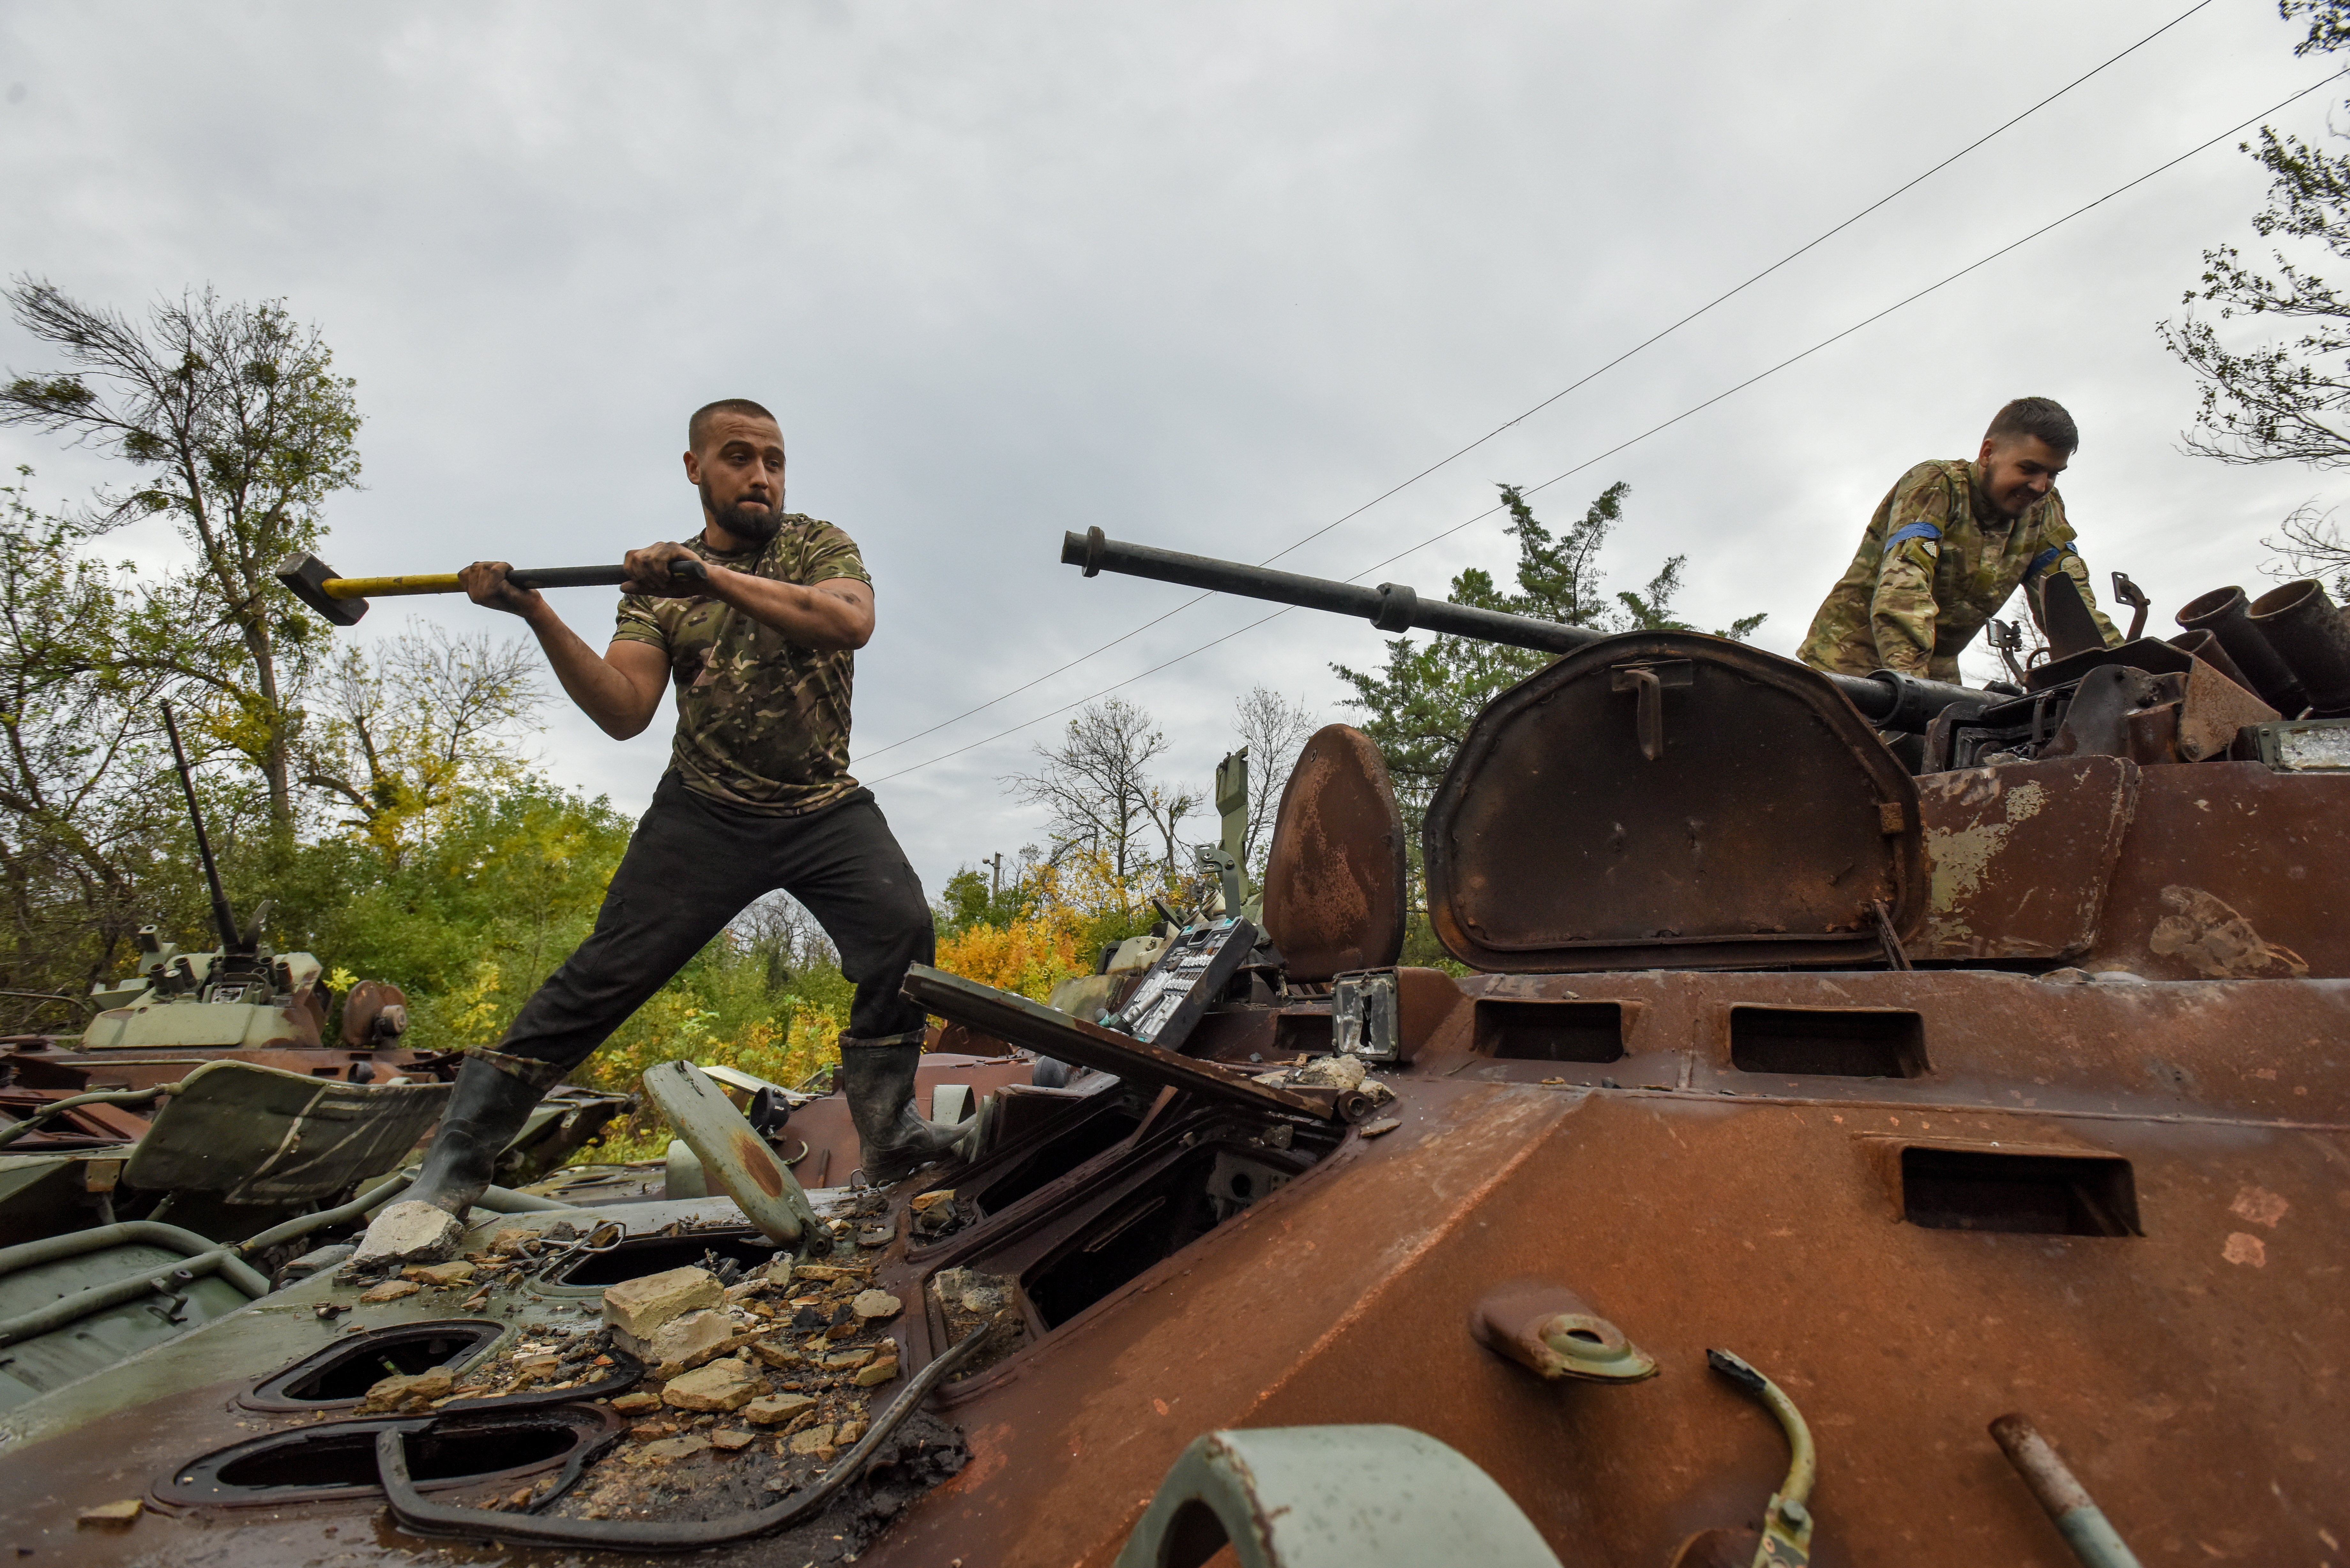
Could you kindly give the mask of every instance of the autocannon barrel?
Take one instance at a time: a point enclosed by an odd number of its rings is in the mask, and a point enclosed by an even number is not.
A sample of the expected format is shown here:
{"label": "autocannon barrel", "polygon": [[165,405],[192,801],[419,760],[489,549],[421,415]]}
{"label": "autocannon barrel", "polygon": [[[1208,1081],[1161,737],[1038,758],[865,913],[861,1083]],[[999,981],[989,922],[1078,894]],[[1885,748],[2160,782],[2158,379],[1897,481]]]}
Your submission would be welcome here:
{"label": "autocannon barrel", "polygon": [[[1368,619],[1382,631],[1423,630],[1563,655],[1603,639],[1610,633],[1419,597],[1409,587],[1387,583],[1371,587],[1107,539],[1097,527],[1066,534],[1061,562],[1081,566],[1089,577],[1107,571]],[[1975,711],[2002,699],[1995,693],[1880,670],[1867,677],[1825,674],[1869,722],[1884,729],[1921,732],[1937,714],[1954,706]]]}

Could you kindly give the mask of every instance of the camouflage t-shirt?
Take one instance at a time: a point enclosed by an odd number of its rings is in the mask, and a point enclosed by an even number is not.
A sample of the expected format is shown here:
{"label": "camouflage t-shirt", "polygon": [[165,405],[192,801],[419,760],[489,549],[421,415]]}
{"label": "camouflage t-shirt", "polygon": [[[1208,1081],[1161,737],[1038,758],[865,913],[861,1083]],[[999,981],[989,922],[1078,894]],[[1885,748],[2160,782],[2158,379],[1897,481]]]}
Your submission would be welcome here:
{"label": "camouflage t-shirt", "polygon": [[1864,675],[1880,669],[1950,682],[1960,680],[1958,655],[2022,583],[2028,612],[2045,631],[2036,587],[2052,568],[2071,577],[2109,647],[2122,638],[2100,610],[2059,493],[2053,490],[2012,523],[1997,514],[1982,490],[1978,464],[1962,460],[1924,462],[1908,472],[1879,504],[1849,567],[1823,602],[1797,657],[1822,670]]}
{"label": "camouflage t-shirt", "polygon": [[[672,757],[687,788],[737,807],[775,815],[798,815],[834,803],[859,787],[847,772],[854,657],[850,649],[815,649],[793,644],[784,634],[712,597],[665,597],[629,595],[621,599],[614,639],[647,642],[661,649],[671,665],[679,714]],[[854,541],[830,523],[789,513],[775,537],[752,551],[722,555],[697,535],[685,545],[710,562],[755,576],[804,586],[839,577],[871,583]]]}

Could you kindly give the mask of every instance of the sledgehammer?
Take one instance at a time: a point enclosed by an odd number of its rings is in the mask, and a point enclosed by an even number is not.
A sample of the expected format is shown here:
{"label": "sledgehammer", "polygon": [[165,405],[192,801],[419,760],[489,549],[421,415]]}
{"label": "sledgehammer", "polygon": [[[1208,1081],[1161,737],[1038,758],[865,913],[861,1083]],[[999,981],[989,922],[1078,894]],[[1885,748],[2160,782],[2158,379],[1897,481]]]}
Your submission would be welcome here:
{"label": "sledgehammer", "polygon": [[[299,552],[285,559],[275,575],[299,600],[336,626],[353,626],[366,614],[371,597],[463,592],[457,573],[344,578],[313,555]],[[619,565],[511,570],[506,579],[515,587],[529,589],[623,585],[627,580],[626,568]],[[700,560],[673,560],[669,567],[673,580],[707,582],[707,568]]]}

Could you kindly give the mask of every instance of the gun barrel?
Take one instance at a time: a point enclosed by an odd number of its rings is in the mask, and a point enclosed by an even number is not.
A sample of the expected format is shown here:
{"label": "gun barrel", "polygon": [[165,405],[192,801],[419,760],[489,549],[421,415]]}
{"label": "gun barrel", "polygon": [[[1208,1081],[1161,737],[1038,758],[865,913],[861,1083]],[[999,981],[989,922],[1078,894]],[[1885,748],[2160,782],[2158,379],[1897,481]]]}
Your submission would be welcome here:
{"label": "gun barrel", "polygon": [[1082,566],[1087,577],[1107,571],[1369,619],[1379,630],[1393,632],[1421,629],[1536,650],[1565,654],[1602,639],[1607,633],[1440,600],[1422,599],[1409,587],[1390,583],[1370,587],[1107,539],[1098,527],[1083,535],[1066,533],[1062,562]]}
{"label": "gun barrel", "polygon": [[193,786],[192,775],[170,702],[161,703],[161,711],[176,767],[192,819],[196,845],[206,880],[215,924],[221,935],[224,954],[246,951],[224,888]]}
{"label": "gun barrel", "polygon": [[[1096,526],[1082,534],[1066,532],[1061,561],[1080,566],[1089,577],[1107,571],[1368,619],[1379,629],[1392,633],[1419,629],[1551,653],[1569,653],[1611,636],[1597,630],[1420,597],[1409,587],[1388,583],[1371,587],[1112,540]],[[2002,699],[1992,693],[1882,670],[1866,677],[1825,673],[1867,721],[1882,728],[1921,732],[1936,714],[1954,706],[1976,711]]]}

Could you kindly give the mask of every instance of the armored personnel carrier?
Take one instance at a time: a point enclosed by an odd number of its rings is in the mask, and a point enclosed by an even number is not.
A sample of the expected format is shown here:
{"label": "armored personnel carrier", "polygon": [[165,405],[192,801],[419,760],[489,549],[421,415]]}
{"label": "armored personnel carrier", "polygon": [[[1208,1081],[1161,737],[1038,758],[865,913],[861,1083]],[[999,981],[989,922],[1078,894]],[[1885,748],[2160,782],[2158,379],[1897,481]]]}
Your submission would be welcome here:
{"label": "armored personnel carrier", "polygon": [[[756,1127],[688,1066],[666,1087],[717,1197],[477,1219],[459,1258],[374,1275],[325,1270],[137,1357],[0,1414],[0,1539],[81,1563],[631,1560],[667,1550],[757,1563],[1307,1565],[2344,1563],[2342,1349],[2350,1339],[2350,669],[2339,617],[2306,592],[2192,606],[2185,639],[2087,647],[2049,609],[2058,656],[2006,692],[1822,673],[1731,642],[1669,632],[1610,636],[1111,542],[1068,541],[1069,561],[1557,653],[1478,717],[1427,812],[1418,882],[1378,751],[1343,725],[1315,736],[1286,784],[1261,907],[1195,910],[1152,957],[1062,1012],[925,969],[907,987],[977,1054],[1033,1053],[1035,1070],[984,1095],[964,1158],[890,1188],[801,1187]],[[1400,965],[1407,919],[1422,906],[1451,966]]]}
{"label": "armored personnel carrier", "polygon": [[[170,709],[164,714],[209,891],[219,947],[185,952],[152,927],[140,930],[136,972],[80,1000],[90,1015],[79,1035],[17,1035],[0,1042],[0,1408],[28,1402],[229,1313],[310,1268],[296,1262],[324,1233],[363,1215],[438,1118],[458,1054],[408,1047],[405,998],[395,985],[361,980],[343,1001],[338,1041],[325,1039],[332,992],[313,954],[275,951],[263,941],[267,904],[240,925],[228,903]],[[500,1164],[501,1178],[519,1185],[557,1167],[627,1104],[625,1097],[565,1087],[542,1105]],[[552,1209],[552,1201],[507,1195],[504,1201]]]}

